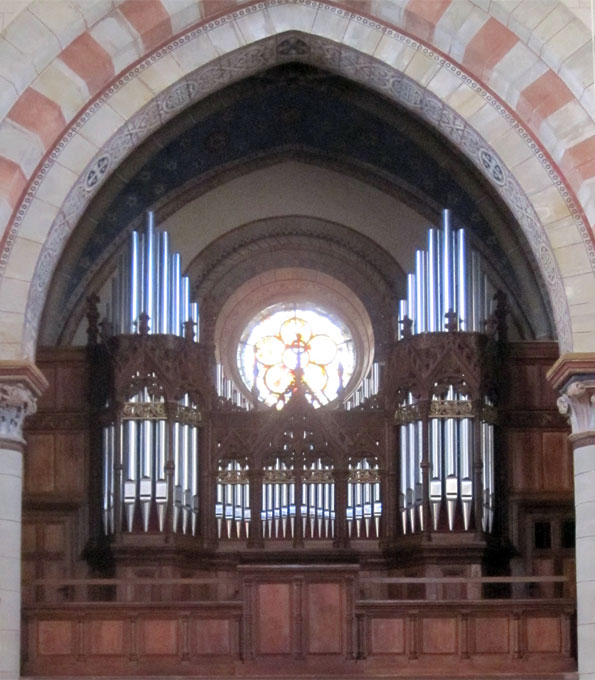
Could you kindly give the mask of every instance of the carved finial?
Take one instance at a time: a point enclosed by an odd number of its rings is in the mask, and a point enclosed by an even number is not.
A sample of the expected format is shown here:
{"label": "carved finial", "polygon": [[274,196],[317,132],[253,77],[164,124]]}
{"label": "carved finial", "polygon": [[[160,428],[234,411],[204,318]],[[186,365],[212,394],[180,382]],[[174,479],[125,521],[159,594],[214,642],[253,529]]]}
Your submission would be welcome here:
{"label": "carved finial", "polygon": [[484,322],[485,334],[491,338],[495,338],[498,330],[498,322],[494,313]]}
{"label": "carved finial", "polygon": [[191,319],[189,319],[183,323],[184,331],[184,338],[190,342],[194,342],[195,337],[194,328],[197,324]]}
{"label": "carved finial", "polygon": [[91,294],[87,299],[87,308],[86,317],[88,322],[87,333],[87,342],[88,346],[93,346],[98,344],[99,326],[98,324],[100,316],[98,309],[99,297],[95,294]]}
{"label": "carved finial", "polygon": [[138,329],[139,334],[144,335],[149,335],[149,323],[150,317],[146,312],[142,312],[139,316]]}
{"label": "carved finial", "polygon": [[412,331],[413,321],[406,314],[400,322],[402,329],[402,338],[410,338],[412,335]]}
{"label": "carved finial", "polygon": [[458,317],[457,313],[452,310],[452,307],[445,315],[446,322],[445,327],[448,332],[454,332],[458,331]]}

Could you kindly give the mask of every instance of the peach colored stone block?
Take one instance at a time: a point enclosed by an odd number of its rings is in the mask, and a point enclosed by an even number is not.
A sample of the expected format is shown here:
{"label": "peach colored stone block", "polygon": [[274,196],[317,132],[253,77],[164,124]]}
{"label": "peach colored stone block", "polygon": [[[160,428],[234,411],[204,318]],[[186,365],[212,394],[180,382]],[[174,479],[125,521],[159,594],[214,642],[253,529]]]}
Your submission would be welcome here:
{"label": "peach colored stone block", "polygon": [[103,47],[111,60],[111,68],[114,73],[119,73],[127,68],[135,61],[143,55],[144,51],[140,37],[134,29],[121,14],[116,13],[104,18],[91,29],[90,34],[95,41]]}
{"label": "peach colored stone block", "polygon": [[552,185],[537,193],[531,195],[531,202],[540,220],[545,227],[551,223],[556,223],[569,217],[570,213],[565,200],[556,186]]}
{"label": "peach colored stone block", "polygon": [[565,60],[572,55],[583,46],[591,43],[591,38],[590,33],[580,20],[574,19],[564,26],[550,37],[544,45],[541,54],[542,57],[553,70],[557,71]]}
{"label": "peach colored stone block", "polygon": [[557,221],[544,224],[544,229],[547,235],[549,241],[552,248],[558,248],[583,242],[583,238],[576,225],[575,219],[571,215]]}
{"label": "peach colored stone block", "polygon": [[94,94],[103,87],[113,78],[115,71],[110,55],[89,33],[84,33],[75,40],[61,53],[61,60],[87,83],[90,94]]}
{"label": "peach colored stone block", "polygon": [[170,20],[169,13],[159,0],[145,0],[141,3],[136,0],[126,0],[117,8],[121,12],[142,38],[143,45],[146,51],[151,51],[167,40],[172,37],[172,28]]}
{"label": "peach colored stone block", "polygon": [[88,100],[89,96],[87,85],[82,79],[61,61],[57,60],[52,64],[48,66],[33,83],[33,88],[59,105],[65,120],[69,122]]}
{"label": "peach colored stone block", "polygon": [[109,106],[121,116],[125,119],[130,117],[146,104],[153,99],[154,94],[138,77],[130,80],[122,87],[115,91],[109,100]]}
{"label": "peach colored stone block", "polygon": [[431,3],[426,0],[409,0],[406,6],[404,14],[404,28],[413,35],[422,40],[429,40],[432,36],[437,23],[451,4],[452,0],[435,0]]}
{"label": "peach colored stone block", "polygon": [[503,135],[510,129],[510,125],[506,120],[495,108],[487,103],[468,119],[470,125],[478,131],[486,140],[489,143]]}
{"label": "peach colored stone block", "polygon": [[18,164],[6,158],[0,156],[0,182],[1,194],[8,202],[11,207],[15,207],[20,197],[22,192],[26,185],[26,178]]}
{"label": "peach colored stone block", "polygon": [[89,2],[88,0],[72,0],[73,3],[82,16],[87,28],[91,28],[94,24],[113,10],[114,4],[111,0],[93,0],[93,2]]}
{"label": "peach colored stone block", "polygon": [[60,164],[76,174],[80,174],[98,151],[98,146],[92,143],[77,133],[72,136],[69,141],[61,151],[58,158]]}
{"label": "peach colored stone block", "polygon": [[591,226],[591,231],[595,234],[595,177],[591,177],[582,183],[578,191],[578,198],[582,205],[584,211]]}
{"label": "peach colored stone block", "polygon": [[67,195],[78,179],[78,175],[67,168],[59,162],[55,162],[46,174],[36,193],[36,198],[45,203],[60,208]]}
{"label": "peach colored stone block", "polygon": [[12,107],[18,98],[17,92],[12,83],[4,78],[0,77],[0,119],[3,119],[4,117]]}
{"label": "peach colored stone block", "polygon": [[440,65],[438,61],[420,51],[416,51],[405,69],[405,73],[418,83],[424,86],[433,78],[440,69]]}
{"label": "peach colored stone block", "polygon": [[531,84],[522,90],[516,108],[517,112],[532,129],[538,130],[542,121],[573,99],[573,95],[563,81],[553,71],[548,70]]}
{"label": "peach colored stone block", "polygon": [[365,23],[358,17],[352,17],[348,24],[346,31],[343,38],[343,43],[353,47],[362,52],[373,55],[383,35],[382,32],[366,23]]}
{"label": "peach colored stone block", "polygon": [[349,13],[344,12],[340,14],[331,12],[325,9],[319,8],[311,31],[316,35],[328,38],[337,42],[342,42],[344,36],[348,26],[350,19]]}
{"label": "peach colored stone block", "polygon": [[555,2],[551,0],[544,1],[540,0],[537,2],[518,2],[510,14],[507,24],[523,42],[527,43],[534,28],[538,25],[551,13],[555,6]]}
{"label": "peach colored stone block", "polygon": [[[582,99],[587,89],[591,88],[591,92],[593,92],[593,83],[595,75],[593,67],[593,59],[592,44],[589,42],[575,52],[563,62],[558,72],[560,76],[568,86],[578,99]],[[591,98],[584,104],[589,111],[595,112],[595,101],[591,93]]]}
{"label": "peach colored stone block", "polygon": [[270,18],[277,32],[280,33],[289,30],[298,30],[306,32],[310,32],[316,17],[317,9],[313,6],[303,6],[287,4],[287,5],[270,6],[268,10]]}
{"label": "peach colored stone block", "polygon": [[573,17],[567,8],[559,4],[545,15],[541,21],[534,28],[528,40],[528,46],[538,54],[540,54],[545,44],[557,33],[573,20]]}
{"label": "peach colored stone block", "polygon": [[244,42],[240,33],[234,21],[230,21],[208,31],[207,35],[214,47],[218,55],[224,55],[242,46]]}
{"label": "peach colored stone block", "polygon": [[553,249],[563,278],[580,275],[581,274],[592,273],[592,269],[584,245],[580,243]]}
{"label": "peach colored stone block", "polygon": [[40,139],[37,135],[16,124],[7,118],[0,126],[0,155],[11,160],[19,165],[26,177],[30,177],[43,155],[44,149]]}
{"label": "peach colored stone block", "polygon": [[461,81],[459,77],[446,67],[440,67],[440,68],[427,84],[427,88],[442,99],[446,100],[458,90],[461,85]]}
{"label": "peach colored stone block", "polygon": [[373,56],[399,71],[404,71],[407,66],[415,54],[415,49],[403,42],[392,36],[384,35],[380,41],[376,50]]}
{"label": "peach colored stone block", "polygon": [[33,275],[33,271],[42,247],[43,246],[39,243],[17,236],[15,239],[5,271],[5,276],[26,281],[30,281]]}
{"label": "peach colored stone block", "polygon": [[472,71],[480,80],[488,77],[491,71],[495,66],[513,47],[518,41],[518,37],[507,28],[491,17],[481,28],[469,43],[466,48],[463,60],[464,65]]}
{"label": "peach colored stone block", "polygon": [[190,27],[199,21],[202,17],[201,13],[202,7],[200,0],[161,0],[162,4],[169,15],[173,33],[176,34]]}
{"label": "peach colored stone block", "polygon": [[551,185],[552,181],[549,175],[537,157],[533,156],[528,159],[514,168],[514,173],[519,183],[525,192],[529,195],[539,192]]}
{"label": "peach colored stone block", "polygon": [[586,273],[564,278],[564,287],[569,304],[579,304],[591,302],[593,295],[593,290],[595,286],[595,279],[592,272]]}
{"label": "peach colored stone block", "polygon": [[216,49],[210,40],[207,33],[201,33],[198,36],[176,48],[171,54],[172,58],[175,60],[183,74],[189,73],[212,60],[218,57]]}
{"label": "peach colored stone block", "polygon": [[86,30],[86,25],[85,20],[78,7],[70,2],[40,2],[32,3],[29,7],[29,11],[43,23],[56,37],[62,48],[68,46],[72,41]]}
{"label": "peach colored stone block", "polygon": [[507,166],[513,168],[533,156],[533,151],[525,141],[521,138],[519,134],[515,129],[509,128],[504,134],[493,141],[492,146],[496,152]]}
{"label": "peach colored stone block", "polygon": [[0,343],[13,343],[21,341],[23,333],[24,320],[24,316],[22,312],[18,313],[11,313],[4,311],[2,314],[2,324],[0,324]]}
{"label": "peach colored stone block", "polygon": [[483,97],[466,83],[461,83],[457,89],[447,98],[447,104],[451,107],[464,118],[470,118],[484,107],[489,106]]}
{"label": "peach colored stone block", "polygon": [[433,42],[435,46],[451,56],[456,61],[461,62],[468,44],[489,19],[489,15],[478,7],[465,0],[459,0],[450,5],[436,25]]}
{"label": "peach colored stone block", "polygon": [[34,197],[22,221],[18,232],[20,237],[43,244],[45,241],[51,224],[58,212],[58,207],[49,204]]}
{"label": "peach colored stone block", "polygon": [[261,11],[250,13],[244,16],[238,17],[235,21],[236,25],[242,36],[244,42],[248,43],[256,41],[275,34],[275,27],[266,9]]}
{"label": "peach colored stone block", "polygon": [[4,36],[21,54],[21,60],[25,54],[26,59],[31,62],[38,73],[59,54],[62,48],[57,38],[45,24],[28,9],[17,16],[4,32]]}
{"label": "peach colored stone block", "polygon": [[523,43],[519,41],[512,48],[495,66],[487,82],[490,87],[505,101],[513,108],[516,108],[520,92],[542,75],[547,71],[547,66]]}
{"label": "peach colored stone block", "polygon": [[46,150],[55,144],[66,124],[59,105],[49,98],[32,88],[27,88],[9,113],[9,118],[16,123],[38,135]]}
{"label": "peach colored stone block", "polygon": [[370,13],[376,18],[381,21],[384,21],[395,27],[399,27],[403,25],[405,8],[406,3],[402,0],[397,2],[386,2],[386,0],[372,0],[370,7]]}
{"label": "peach colored stone block", "polygon": [[0,310],[15,313],[23,313],[26,307],[29,290],[29,282],[8,277],[4,277],[0,289]]}
{"label": "peach colored stone block", "polygon": [[79,134],[94,145],[99,148],[124,124],[125,120],[106,104],[97,110],[80,130]]}
{"label": "peach colored stone block", "polygon": [[155,94],[159,93],[176,82],[186,74],[170,53],[157,60],[139,74],[138,80],[143,83],[149,90]]}
{"label": "peach colored stone block", "polygon": [[236,10],[238,5],[237,0],[202,0],[202,13],[204,18],[210,18]]}
{"label": "peach colored stone block", "polygon": [[12,83],[18,93],[21,93],[31,82],[37,75],[33,64],[27,59],[23,58],[23,54],[5,39],[0,36],[0,76]]}
{"label": "peach colored stone block", "polygon": [[595,126],[588,113],[580,104],[574,99],[552,114],[545,120],[540,129],[540,135],[555,160],[560,161],[569,149],[588,139],[595,134]]}
{"label": "peach colored stone block", "polygon": [[594,135],[574,146],[567,151],[562,158],[560,165],[566,176],[578,189],[585,180],[595,177],[595,135]]}

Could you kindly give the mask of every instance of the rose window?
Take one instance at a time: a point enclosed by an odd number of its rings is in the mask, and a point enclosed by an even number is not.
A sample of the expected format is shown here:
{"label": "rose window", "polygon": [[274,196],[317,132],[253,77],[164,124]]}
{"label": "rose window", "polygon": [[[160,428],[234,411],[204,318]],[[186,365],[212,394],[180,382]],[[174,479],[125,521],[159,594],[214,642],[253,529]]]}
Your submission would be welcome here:
{"label": "rose window", "polygon": [[268,405],[281,408],[301,384],[307,397],[316,406],[327,404],[337,398],[353,374],[355,359],[351,333],[339,319],[321,310],[293,307],[275,306],[261,312],[244,333],[239,349],[238,361],[243,380],[251,391],[257,390],[259,399]]}

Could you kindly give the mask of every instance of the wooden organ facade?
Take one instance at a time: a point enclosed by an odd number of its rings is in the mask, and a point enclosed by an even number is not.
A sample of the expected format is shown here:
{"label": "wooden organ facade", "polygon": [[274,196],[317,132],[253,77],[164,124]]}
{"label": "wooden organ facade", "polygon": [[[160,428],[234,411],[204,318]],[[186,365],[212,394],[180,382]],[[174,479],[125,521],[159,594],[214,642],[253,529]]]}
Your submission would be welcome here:
{"label": "wooden organ facade", "polygon": [[459,324],[455,310],[473,302],[447,300],[445,327],[416,325],[411,297],[402,312],[399,339],[386,349],[372,389],[349,409],[341,399],[317,409],[298,373],[282,410],[220,394],[215,346],[196,337],[195,318],[188,296],[181,306],[190,310],[182,333],[150,332],[150,316],[143,312],[133,334],[127,325],[108,337],[91,298],[87,348],[40,348],[37,361],[51,385],[27,425],[23,549],[23,674],[34,676],[128,676],[289,677],[310,676],[393,677],[564,674],[574,669],[573,489],[567,425],[558,413],[545,373],[558,356],[556,343],[507,341],[503,299],[480,330]]}

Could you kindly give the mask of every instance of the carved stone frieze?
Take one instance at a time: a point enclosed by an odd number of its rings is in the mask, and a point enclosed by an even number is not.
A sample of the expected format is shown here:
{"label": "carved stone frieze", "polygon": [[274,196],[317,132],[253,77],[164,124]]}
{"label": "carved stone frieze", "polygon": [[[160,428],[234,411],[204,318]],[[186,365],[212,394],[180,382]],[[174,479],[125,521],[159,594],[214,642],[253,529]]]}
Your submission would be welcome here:
{"label": "carved stone frieze", "polygon": [[0,438],[14,441],[19,443],[23,442],[22,435],[24,420],[27,415],[35,414],[37,407],[36,402],[36,398],[30,389],[19,383],[12,384],[0,384]]}

